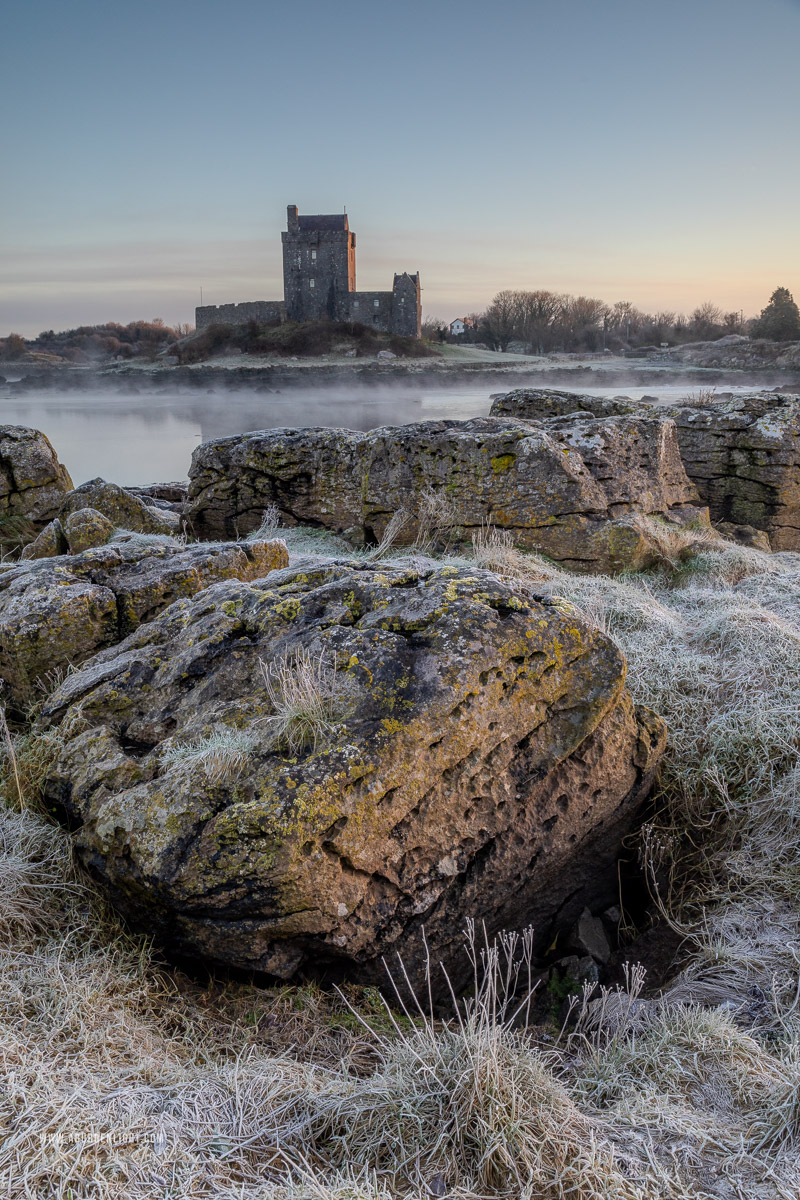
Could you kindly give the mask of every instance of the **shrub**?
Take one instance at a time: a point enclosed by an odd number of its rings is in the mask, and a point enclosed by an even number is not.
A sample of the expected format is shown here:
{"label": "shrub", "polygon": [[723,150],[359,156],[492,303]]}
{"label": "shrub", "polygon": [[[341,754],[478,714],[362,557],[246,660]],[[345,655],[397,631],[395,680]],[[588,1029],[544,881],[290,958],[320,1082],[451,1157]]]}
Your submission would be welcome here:
{"label": "shrub", "polygon": [[11,333],[5,339],[2,351],[2,358],[6,360],[17,360],[23,357],[26,353],[27,348],[25,340],[19,335],[15,333]]}

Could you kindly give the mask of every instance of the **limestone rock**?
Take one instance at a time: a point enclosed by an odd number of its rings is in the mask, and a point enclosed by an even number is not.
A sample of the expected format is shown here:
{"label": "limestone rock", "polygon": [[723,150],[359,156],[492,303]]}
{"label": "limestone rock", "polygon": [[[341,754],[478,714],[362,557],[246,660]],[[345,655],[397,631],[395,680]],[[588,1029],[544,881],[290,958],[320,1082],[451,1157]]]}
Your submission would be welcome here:
{"label": "limestone rock", "polygon": [[65,495],[73,486],[68,471],[60,464],[52,446],[44,434],[36,430],[20,426],[0,425],[0,540],[5,540],[4,530],[13,531],[15,540],[24,527],[30,530],[26,540],[30,541],[57,513]]}
{"label": "limestone rock", "polygon": [[92,508],[85,508],[71,512],[67,517],[64,524],[64,530],[70,553],[74,555],[88,549],[103,545],[113,537],[115,527],[103,514]]}
{"label": "limestone rock", "polygon": [[80,510],[90,508],[99,511],[116,528],[130,530],[137,533],[158,534],[172,534],[177,532],[180,523],[178,514],[146,504],[143,500],[115,484],[97,478],[81,485],[69,493],[64,499],[60,514],[63,519]]}
{"label": "limestone rock", "polygon": [[179,598],[194,595],[208,585],[226,577],[259,578],[289,561],[285,545],[281,541],[189,547],[166,543],[144,544],[130,536],[75,555],[21,562],[0,575],[0,676],[5,682],[4,699],[21,710],[34,698],[37,682],[82,662],[101,648],[112,645]]}
{"label": "limestone rock", "polygon": [[742,525],[724,521],[720,521],[715,525],[716,530],[725,537],[742,545],[768,552],[770,552],[771,548],[769,537],[765,532],[750,525]]}
{"label": "limestone rock", "polygon": [[506,393],[492,394],[491,416],[508,416],[520,419],[536,421],[578,413],[599,417],[618,416],[635,416],[641,413],[641,406],[626,396],[606,397],[587,395],[560,390],[546,389],[519,388]]}
{"label": "limestone rock", "polygon": [[466,541],[487,522],[511,533],[518,546],[539,551],[577,569],[609,571],[645,566],[658,560],[632,517],[641,514],[702,518],[696,491],[682,468],[673,424],[658,418],[583,418],[578,421],[557,420],[537,424],[508,418],[429,422],[362,433],[329,429],[273,430],[214,440],[199,447],[193,456],[186,516],[192,530],[201,537],[231,536],[257,527],[266,507],[275,504],[289,523],[309,523],[352,535],[359,542],[379,541],[396,511],[405,509],[409,518],[397,541],[411,543],[435,523],[446,526],[447,538]]}
{"label": "limestone rock", "polygon": [[69,549],[66,536],[59,518],[54,518],[41,531],[36,538],[22,549],[21,560],[53,557],[68,553]]}
{"label": "limestone rock", "polygon": [[675,422],[684,464],[715,521],[753,527],[767,533],[772,550],[800,550],[800,401],[799,397],[770,393],[761,393],[717,402],[706,406],[686,406],[668,410]]}
{"label": "limestone rock", "polygon": [[[661,420],[673,420],[682,463],[715,523],[743,527],[748,526],[767,534],[772,550],[800,550],[800,397],[783,393],[763,392],[741,397],[718,398],[709,403],[685,404],[656,410]],[[600,411],[608,402],[598,397],[520,389],[494,399],[492,411],[535,421],[574,409]],[[639,415],[653,419],[653,410],[640,407]]]}
{"label": "limestone rock", "polygon": [[[383,979],[381,956],[400,950],[415,981],[422,974],[422,926],[433,952],[461,982],[464,918],[484,919],[490,932],[533,922],[545,946],[554,926],[573,923],[586,905],[602,909],[616,896],[615,858],[666,743],[663,722],[646,710],[635,710],[624,687],[625,663],[617,647],[566,604],[484,571],[327,563],[279,571],[258,582],[225,581],[173,606],[65,679],[47,703],[46,716],[56,722],[80,708],[84,724],[69,737],[47,787],[48,801],[69,811],[84,860],[108,883],[116,903],[131,920],[155,933],[172,952],[289,978],[298,970],[345,970],[363,979]],[[276,735],[260,664],[291,663],[300,649],[335,668],[352,698],[317,744],[293,753]],[[227,769],[213,749],[223,738],[235,746]]]}

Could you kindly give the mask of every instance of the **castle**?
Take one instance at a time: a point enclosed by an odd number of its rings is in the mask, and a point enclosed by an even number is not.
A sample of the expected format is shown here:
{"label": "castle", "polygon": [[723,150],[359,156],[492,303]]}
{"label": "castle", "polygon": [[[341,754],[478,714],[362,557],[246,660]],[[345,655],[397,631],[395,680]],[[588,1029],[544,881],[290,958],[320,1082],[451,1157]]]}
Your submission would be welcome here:
{"label": "castle", "polygon": [[421,337],[420,274],[394,274],[392,291],[357,291],[355,269],[355,235],[349,228],[347,214],[300,216],[296,205],[287,207],[287,229],[282,233],[283,253],[284,301],[258,301],[195,308],[197,330],[213,324],[241,324],[250,320],[268,323],[318,320],[326,317],[336,321],[357,322],[381,330],[414,338]]}

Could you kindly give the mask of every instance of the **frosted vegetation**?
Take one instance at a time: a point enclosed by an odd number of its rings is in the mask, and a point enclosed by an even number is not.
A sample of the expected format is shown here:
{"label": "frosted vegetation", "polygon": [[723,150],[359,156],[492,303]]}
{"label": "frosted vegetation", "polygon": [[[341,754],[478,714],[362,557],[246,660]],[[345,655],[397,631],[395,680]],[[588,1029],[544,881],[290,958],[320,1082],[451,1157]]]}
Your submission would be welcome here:
{"label": "frosted vegetation", "polygon": [[[373,988],[326,994],[312,987],[258,989],[243,983],[198,984],[159,963],[145,943],[126,934],[71,859],[69,838],[40,811],[40,785],[58,745],[58,733],[20,733],[4,758],[0,818],[0,1036],[5,1082],[0,1098],[0,1184],[6,1197],[105,1198],[197,1197],[356,1200],[422,1196],[666,1200],[792,1198],[800,1195],[800,766],[800,556],[746,550],[707,534],[679,533],[653,523],[649,531],[661,551],[663,566],[644,575],[613,579],[572,575],[516,550],[506,537],[488,528],[475,537],[474,556],[447,559],[525,578],[579,608],[625,649],[632,694],[667,718],[671,736],[653,816],[640,836],[640,853],[663,916],[684,936],[678,972],[662,994],[651,994],[640,971],[630,969],[627,989],[580,998],[566,1028],[527,1026],[528,946],[525,937],[487,948],[474,930],[466,942],[476,970],[473,994],[448,1022],[428,1017],[426,997],[406,1012],[388,987],[385,1004]],[[293,554],[342,555],[336,540],[308,530],[282,530]],[[174,761],[206,750],[210,771],[233,771],[247,744],[184,747]],[[433,513],[421,545],[396,553],[423,566],[447,555]],[[286,674],[271,681],[278,705],[296,701]],[[394,554],[390,537],[371,556]]]}

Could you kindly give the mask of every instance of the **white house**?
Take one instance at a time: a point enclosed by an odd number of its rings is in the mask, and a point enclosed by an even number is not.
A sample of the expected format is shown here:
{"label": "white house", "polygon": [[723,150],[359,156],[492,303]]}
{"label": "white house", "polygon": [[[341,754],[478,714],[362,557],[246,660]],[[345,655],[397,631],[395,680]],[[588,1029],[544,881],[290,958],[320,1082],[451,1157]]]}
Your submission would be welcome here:
{"label": "white house", "polygon": [[474,321],[468,317],[458,318],[451,322],[449,326],[449,331],[451,335],[456,336],[462,335],[467,329],[474,327]]}

